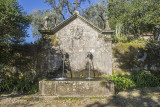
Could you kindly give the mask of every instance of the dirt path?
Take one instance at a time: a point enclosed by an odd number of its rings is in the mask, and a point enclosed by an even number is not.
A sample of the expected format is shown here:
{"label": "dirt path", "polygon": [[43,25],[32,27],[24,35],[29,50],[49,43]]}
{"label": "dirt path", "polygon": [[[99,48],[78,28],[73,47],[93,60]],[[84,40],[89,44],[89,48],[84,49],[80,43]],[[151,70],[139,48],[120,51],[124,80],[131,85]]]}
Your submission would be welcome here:
{"label": "dirt path", "polygon": [[57,98],[50,96],[39,96],[38,94],[30,95],[20,95],[2,94],[0,96],[0,107],[160,107],[160,87],[156,87],[158,88],[151,88],[135,89],[123,91],[120,92],[116,95],[112,97],[106,98]]}

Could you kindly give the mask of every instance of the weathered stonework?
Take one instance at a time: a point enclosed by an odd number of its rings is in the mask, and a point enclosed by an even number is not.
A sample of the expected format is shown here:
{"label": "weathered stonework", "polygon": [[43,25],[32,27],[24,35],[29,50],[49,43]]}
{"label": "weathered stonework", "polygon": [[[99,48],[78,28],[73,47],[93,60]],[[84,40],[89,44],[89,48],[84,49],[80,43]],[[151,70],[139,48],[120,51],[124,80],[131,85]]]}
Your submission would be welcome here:
{"label": "weathered stonework", "polygon": [[64,81],[40,81],[39,84],[39,94],[42,95],[48,96],[65,97],[108,97],[114,95],[114,85],[112,81],[106,80],[105,81],[97,80],[92,81],[92,80],[89,81],[81,79],[82,80],[74,80],[68,81],[70,80]]}
{"label": "weathered stonework", "polygon": [[[111,75],[112,73],[112,65],[111,61],[112,57],[111,42],[112,41],[108,41],[107,43],[102,39],[104,38],[99,38],[99,32],[89,26],[85,23],[79,19],[77,18],[66,26],[56,33],[56,35],[59,41],[61,41],[60,48],[65,52],[69,54],[70,64],[73,71],[80,71],[84,69],[86,65],[86,61],[87,53],[90,52],[93,54],[93,63],[94,69],[105,73]],[[78,34],[76,35],[77,31],[78,33],[77,29],[80,29],[79,36]]]}
{"label": "weathered stonework", "polygon": [[67,53],[69,58],[70,67],[72,71],[72,72],[77,71],[81,71],[85,69],[86,68],[87,60],[88,62],[87,57],[88,53],[91,53],[93,57],[91,61],[92,65],[93,65],[92,70],[98,71],[102,73],[104,73],[108,75],[112,75],[112,51],[111,46],[112,48],[111,33],[114,31],[109,30],[105,32],[104,32],[100,29],[89,22],[81,16],[78,14],[74,14],[68,19],[58,25],[51,31],[50,32],[46,31],[39,31],[43,34],[54,35],[56,35],[56,39],[58,42],[58,46],[54,46],[53,48],[58,49],[62,51],[62,53]]}

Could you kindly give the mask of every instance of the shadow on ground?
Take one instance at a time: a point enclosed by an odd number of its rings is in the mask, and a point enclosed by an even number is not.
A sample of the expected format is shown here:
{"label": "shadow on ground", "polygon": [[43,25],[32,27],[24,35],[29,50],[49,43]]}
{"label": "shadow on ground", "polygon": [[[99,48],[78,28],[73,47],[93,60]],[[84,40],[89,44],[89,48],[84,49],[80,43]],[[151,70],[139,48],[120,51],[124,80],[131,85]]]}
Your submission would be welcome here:
{"label": "shadow on ground", "polygon": [[25,95],[19,94],[7,94],[6,92],[6,95],[0,94],[0,101],[5,99],[10,98],[21,97]]}
{"label": "shadow on ground", "polygon": [[160,87],[152,87],[154,88],[133,89],[122,91],[121,91],[116,95],[112,97],[106,98],[107,97],[103,98],[58,98],[51,96],[39,96],[38,94],[28,95],[10,95],[0,94],[0,107],[23,107],[64,107],[160,107]]}
{"label": "shadow on ground", "polygon": [[156,88],[150,88],[138,89],[134,89],[126,91],[119,92],[118,94],[111,98],[106,101],[107,103],[95,102],[86,106],[87,107],[160,107],[160,87]]}

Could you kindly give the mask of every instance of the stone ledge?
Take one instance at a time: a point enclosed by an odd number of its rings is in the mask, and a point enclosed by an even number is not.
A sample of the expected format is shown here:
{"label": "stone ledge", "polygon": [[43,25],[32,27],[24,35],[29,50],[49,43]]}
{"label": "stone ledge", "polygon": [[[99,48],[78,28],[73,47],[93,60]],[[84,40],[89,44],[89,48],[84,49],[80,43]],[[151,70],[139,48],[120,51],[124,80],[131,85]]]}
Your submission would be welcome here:
{"label": "stone ledge", "polygon": [[108,80],[102,81],[98,80],[90,81],[85,80],[83,81],[40,81],[39,84],[39,94],[43,96],[47,96],[64,97],[108,97],[114,95],[114,83],[112,81]]}

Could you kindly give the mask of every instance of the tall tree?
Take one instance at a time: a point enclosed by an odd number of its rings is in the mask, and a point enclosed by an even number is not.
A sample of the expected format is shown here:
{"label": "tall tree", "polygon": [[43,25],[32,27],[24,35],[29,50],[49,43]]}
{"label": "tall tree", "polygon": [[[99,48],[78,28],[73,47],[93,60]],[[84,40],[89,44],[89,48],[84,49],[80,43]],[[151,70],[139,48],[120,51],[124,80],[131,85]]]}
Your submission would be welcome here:
{"label": "tall tree", "polygon": [[[59,1],[55,0],[44,0],[46,4],[47,2],[52,7],[51,9],[43,10],[35,10],[32,15],[32,21],[31,26],[32,24],[32,30],[33,36],[40,37],[38,36],[42,36],[41,35],[38,30],[43,28],[45,19],[43,19],[47,16],[48,16],[49,26],[48,24],[49,29],[53,28],[55,25],[56,24],[60,23],[61,22],[67,18],[72,15],[75,10],[75,7],[73,3],[76,0],[57,0]],[[90,4],[90,0],[79,0],[80,4],[85,2],[89,2]],[[79,11],[81,11],[80,9]]]}
{"label": "tall tree", "polygon": [[14,57],[14,53],[15,51],[11,45],[23,42],[25,37],[27,36],[27,32],[26,30],[30,23],[30,16],[29,16],[24,12],[23,11],[22,7],[20,6],[16,0],[0,0],[0,71],[2,67],[2,66],[7,65],[12,62],[13,62]]}
{"label": "tall tree", "polygon": [[136,34],[149,32],[153,32],[156,25],[160,24],[160,1],[158,0],[122,0],[109,0],[108,3],[109,3],[108,8],[108,14],[110,18],[110,23],[115,30],[117,24],[120,23],[122,24],[125,31],[126,33],[126,31],[136,35]]}
{"label": "tall tree", "polygon": [[4,42],[8,42],[19,43],[23,41],[24,37],[25,37],[27,36],[26,29],[29,25],[30,23],[30,16],[26,15],[25,11],[24,13],[22,7],[20,6],[16,0],[0,0],[0,43]]}
{"label": "tall tree", "polygon": [[55,25],[55,24],[59,23],[63,21],[63,19],[60,14],[55,14],[57,13],[53,10],[55,9],[49,9],[45,10],[34,10],[32,16],[32,23],[31,21],[32,28],[32,32],[33,36],[37,37],[41,36],[41,35],[38,30],[42,29],[44,27],[45,19],[46,15],[48,18],[48,28],[50,29],[54,27]]}
{"label": "tall tree", "polygon": [[104,0],[102,0],[98,3],[92,4],[91,6],[86,9],[83,9],[82,15],[89,20],[102,29],[104,29],[106,24],[104,23],[106,23],[107,9],[107,2]]}
{"label": "tall tree", "polygon": [[[62,17],[64,21],[68,16],[68,15],[72,15],[73,11],[74,13],[75,7],[73,3],[75,0],[57,0],[59,1],[55,0],[44,0],[45,2],[50,4],[55,11],[56,14],[60,14]],[[83,2],[89,2],[90,4],[90,0],[79,0],[80,4]]]}

